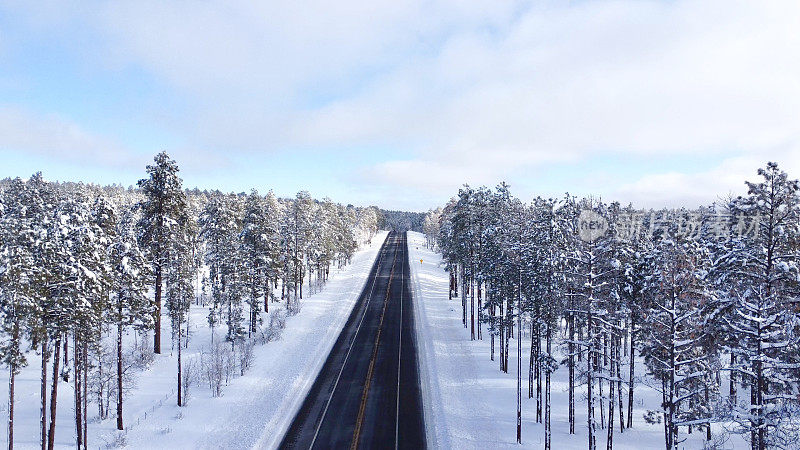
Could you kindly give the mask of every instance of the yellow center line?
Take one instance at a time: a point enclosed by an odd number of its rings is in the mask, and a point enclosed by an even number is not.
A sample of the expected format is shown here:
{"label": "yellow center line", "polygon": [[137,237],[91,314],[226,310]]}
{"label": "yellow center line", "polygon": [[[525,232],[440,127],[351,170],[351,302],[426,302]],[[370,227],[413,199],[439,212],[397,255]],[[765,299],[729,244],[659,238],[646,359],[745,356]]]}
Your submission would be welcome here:
{"label": "yellow center line", "polygon": [[350,448],[352,450],[357,450],[361,429],[363,422],[368,394],[377,355],[378,347],[381,335],[382,327],[391,291],[391,285],[393,278],[397,256],[397,250],[395,250],[385,298],[379,324],[379,326],[374,345],[362,395],[356,426]]}

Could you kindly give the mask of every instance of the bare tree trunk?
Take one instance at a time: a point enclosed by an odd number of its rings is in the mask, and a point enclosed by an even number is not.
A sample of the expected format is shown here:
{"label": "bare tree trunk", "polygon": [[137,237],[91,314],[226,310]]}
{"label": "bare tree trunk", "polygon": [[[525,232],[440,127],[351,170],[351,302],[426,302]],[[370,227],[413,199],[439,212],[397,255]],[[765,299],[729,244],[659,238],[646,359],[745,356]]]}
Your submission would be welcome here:
{"label": "bare tree trunk", "polygon": [[123,382],[122,345],[122,339],[123,327],[121,317],[122,313],[121,301],[118,308],[119,318],[117,325],[117,403],[116,407],[117,419],[116,421],[118,430],[124,430],[123,421]]}
{"label": "bare tree trunk", "polygon": [[[705,425],[706,433],[706,439],[707,441],[711,441],[712,437],[711,432],[711,424],[709,423]],[[704,387],[704,396],[706,405],[710,404],[709,403],[709,389],[707,383]]]}
{"label": "bare tree trunk", "polygon": [[[68,335],[64,335],[63,352],[64,357],[63,361],[63,367],[66,368],[68,367]],[[68,381],[68,378],[63,381]]]}
{"label": "bare tree trunk", "polygon": [[[544,425],[545,429],[545,450],[551,450],[551,401],[550,397],[551,389],[551,371],[549,365],[545,374],[545,421]],[[552,330],[551,330],[548,322],[546,334],[546,350],[549,357],[552,351],[551,344],[551,340]]]}
{"label": "bare tree trunk", "polygon": [[617,396],[619,407],[619,415],[620,433],[624,433],[624,425],[625,427],[623,404],[622,387],[621,360],[620,353],[624,347],[622,341],[621,335],[616,341],[617,348],[616,352],[617,356],[616,365],[616,372],[617,380],[616,384],[617,388]]}
{"label": "bare tree trunk", "polygon": [[575,434],[575,354],[575,343],[574,345],[575,332],[573,306],[573,297],[570,295],[570,310],[568,313],[568,374],[568,406],[569,428],[569,434]]}
{"label": "bare tree trunk", "polygon": [[482,326],[481,326],[483,314],[482,311],[482,291],[481,282],[478,282],[477,287],[477,307],[478,311],[477,336],[478,340],[482,340]]}
{"label": "bare tree trunk", "polygon": [[614,420],[614,407],[615,399],[614,378],[616,374],[614,361],[616,357],[615,350],[616,347],[613,343],[614,337],[612,336],[607,340],[610,341],[610,346],[609,385],[608,419],[607,450],[613,450]]}
{"label": "bare tree trunk", "polygon": [[[737,397],[735,375],[735,371],[731,370],[729,373],[729,396],[732,404],[736,404]],[[736,363],[736,357],[734,353],[730,353],[730,365],[732,369]]]}
{"label": "bare tree trunk", "polygon": [[154,354],[161,354],[161,308],[162,286],[162,272],[160,264],[157,264],[155,268],[156,275],[155,296],[155,304],[156,308],[155,315],[154,344]]}
{"label": "bare tree trunk", "polygon": [[[604,381],[602,376],[597,376],[599,392],[600,420],[600,425],[601,429],[605,429],[605,406],[602,400],[604,396],[604,388],[603,381]],[[598,353],[593,358],[594,362],[595,372],[599,374],[602,370],[603,359],[605,356],[604,354],[602,359],[598,349]],[[605,353],[605,346],[604,351]]]}
{"label": "bare tree trunk", "polygon": [[630,321],[629,354],[629,368],[628,393],[627,429],[632,427],[633,408],[634,400],[634,385],[635,363],[635,344],[634,321],[632,316]]}
{"label": "bare tree trunk", "polygon": [[587,415],[588,437],[588,450],[596,450],[595,424],[594,415],[595,410],[594,405],[593,389],[594,375],[594,350],[594,344],[592,332],[592,313],[590,304],[588,311],[587,318],[587,343],[586,367],[587,373]]}
{"label": "bare tree trunk", "polygon": [[181,335],[182,333],[180,323],[178,329],[177,337],[178,341],[177,362],[177,404],[179,407],[183,406],[182,399],[182,362],[181,355],[182,357],[181,348]]}
{"label": "bare tree trunk", "polygon": [[47,369],[47,365],[49,358],[49,351],[48,347],[47,336],[44,337],[41,343],[41,355],[42,359],[41,370],[40,397],[40,442],[42,450],[47,450]]}
{"label": "bare tree trunk", "polygon": [[537,359],[534,353],[535,349],[534,338],[534,322],[532,319],[530,331],[531,339],[529,361],[528,384],[528,399],[533,398],[533,394],[534,390],[533,387],[534,373],[534,361]]}
{"label": "bare tree trunk", "polygon": [[83,381],[82,382],[82,388],[83,392],[82,396],[83,434],[83,448],[86,450],[88,446],[88,440],[87,436],[88,430],[88,423],[87,419],[88,411],[88,357],[89,353],[88,342],[84,340],[82,344],[82,369],[81,373]]}
{"label": "bare tree trunk", "polygon": [[536,356],[535,367],[536,389],[536,419],[538,423],[542,423],[542,412],[543,407],[542,402],[542,378],[541,355],[541,330],[538,322],[535,327],[535,334]]}
{"label": "bare tree trunk", "polygon": [[58,373],[60,360],[61,342],[61,338],[60,336],[55,340],[54,351],[53,376],[50,403],[50,420],[48,438],[48,450],[53,450],[54,445],[56,421],[57,405],[57,391],[59,378]]}
{"label": "bare tree trunk", "polygon": [[[476,340],[475,319],[475,296],[474,275],[470,275],[470,280],[470,308],[471,312],[470,316],[471,332],[471,340]],[[474,274],[474,266],[473,268],[473,274]]]}
{"label": "bare tree trunk", "polygon": [[460,274],[462,286],[461,298],[462,302],[462,322],[465,328],[467,328],[467,310],[466,305],[467,287],[468,285],[465,279],[465,270],[463,266],[464,265],[460,265]]}
{"label": "bare tree trunk", "polygon": [[505,327],[504,306],[504,302],[501,300],[499,308],[499,316],[500,320],[499,335],[500,342],[499,343],[499,348],[500,370],[506,373],[505,366],[505,355],[504,357],[505,348],[504,344],[505,340]]}
{"label": "bare tree trunk", "polygon": [[79,346],[77,344],[77,339],[73,339],[73,368],[74,384],[73,388],[74,394],[75,423],[76,429],[76,445],[79,450],[82,445],[82,416],[81,407],[82,409],[81,396],[82,392],[81,384],[82,380],[80,374],[80,364],[81,362]]}
{"label": "bare tree trunk", "polygon": [[[16,374],[18,369],[16,355],[16,353],[9,366],[8,417],[7,428],[8,434],[7,438],[9,450],[13,450],[14,435],[14,410],[15,388],[15,382]],[[13,352],[18,353],[19,351],[19,319],[15,311],[14,314],[14,319],[11,337]]]}

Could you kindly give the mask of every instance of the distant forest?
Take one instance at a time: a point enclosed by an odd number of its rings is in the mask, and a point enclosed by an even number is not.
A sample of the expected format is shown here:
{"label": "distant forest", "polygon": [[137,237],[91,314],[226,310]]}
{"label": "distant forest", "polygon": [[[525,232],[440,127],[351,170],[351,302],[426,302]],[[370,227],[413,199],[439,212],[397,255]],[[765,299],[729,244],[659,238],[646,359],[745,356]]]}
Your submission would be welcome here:
{"label": "distant forest", "polygon": [[423,232],[423,224],[426,213],[422,213],[402,211],[391,211],[381,209],[378,224],[379,228],[382,229],[397,231],[414,231]]}

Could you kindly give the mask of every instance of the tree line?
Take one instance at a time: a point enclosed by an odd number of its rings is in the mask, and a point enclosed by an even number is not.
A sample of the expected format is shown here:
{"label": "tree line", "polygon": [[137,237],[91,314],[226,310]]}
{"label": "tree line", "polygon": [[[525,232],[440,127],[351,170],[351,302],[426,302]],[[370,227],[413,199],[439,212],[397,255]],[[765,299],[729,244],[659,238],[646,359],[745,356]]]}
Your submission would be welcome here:
{"label": "tree line", "polygon": [[[227,194],[183,189],[176,162],[162,151],[146,169],[148,174],[134,188],[46,182],[40,172],[25,180],[18,178],[0,181],[0,358],[9,371],[8,444],[13,449],[15,378],[32,357],[41,358],[39,436],[42,449],[54,448],[58,387],[71,381],[74,400],[76,446],[87,448],[87,407],[96,402],[101,420],[107,417],[110,402],[115,404],[117,429],[123,430],[123,400],[137,359],[146,359],[162,352],[161,316],[170,320],[172,348],[177,350],[177,404],[184,405],[189,380],[183,372],[181,350],[189,337],[188,319],[191,302],[208,301],[208,324],[213,330],[224,325],[225,333],[218,339],[233,346],[249,342],[262,330],[263,318],[271,303],[282,302],[288,314],[299,312],[304,283],[313,294],[327,280],[331,267],[346,265],[361,242],[370,240],[377,230],[378,209],[346,207],[326,199],[318,202],[302,191],[293,199],[279,199],[272,193]],[[130,354],[123,349],[123,338],[133,330],[136,343]]]}
{"label": "tree line", "polygon": [[[759,182],[747,182],[747,195],[727,198],[698,209],[641,210],[592,197],[535,198],[527,204],[512,196],[505,183],[494,189],[465,187],[444,207],[430,212],[423,223],[428,245],[439,249],[450,274],[450,298],[461,298],[463,323],[472,339],[483,339],[481,323],[487,324],[491,360],[498,359],[500,371],[509,372],[510,340],[529,334],[528,398],[536,402],[536,421],[544,424],[544,448],[551,449],[551,375],[558,370],[567,370],[569,433],[576,433],[576,409],[581,401],[587,418],[588,449],[595,450],[602,432],[609,450],[613,448],[615,428],[620,434],[632,427],[635,389],[643,383],[661,393],[660,407],[645,414],[646,422],[662,424],[666,450],[677,449],[687,433],[703,432],[707,448],[720,446],[731,433],[741,434],[754,449],[795,448],[800,430],[800,291],[800,187],[772,162],[758,170]],[[521,439],[520,405],[517,401],[517,440]],[[712,436],[714,423],[724,432]],[[582,385],[586,395],[576,395]],[[643,364],[646,374],[636,373]]]}

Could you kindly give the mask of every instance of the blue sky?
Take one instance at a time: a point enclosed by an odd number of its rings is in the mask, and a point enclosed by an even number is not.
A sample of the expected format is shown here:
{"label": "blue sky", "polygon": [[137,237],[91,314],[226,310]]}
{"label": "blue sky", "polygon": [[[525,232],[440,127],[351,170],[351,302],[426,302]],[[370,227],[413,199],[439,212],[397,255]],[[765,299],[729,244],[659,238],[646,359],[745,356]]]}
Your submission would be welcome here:
{"label": "blue sky", "polygon": [[165,149],[178,161],[186,185],[240,192],[253,187],[288,196],[301,189],[342,202],[421,211],[444,203],[463,183],[494,185],[505,179],[518,196],[592,194],[644,206],[698,205],[743,189],[743,181],[768,160],[776,160],[795,177],[800,177],[800,8],[798,1],[496,1],[434,0],[328,2],[324,1],[268,2],[122,1],[32,2],[0,1],[0,176],[26,176],[39,169],[50,179],[133,185],[154,153]]}

